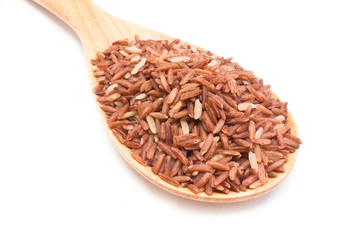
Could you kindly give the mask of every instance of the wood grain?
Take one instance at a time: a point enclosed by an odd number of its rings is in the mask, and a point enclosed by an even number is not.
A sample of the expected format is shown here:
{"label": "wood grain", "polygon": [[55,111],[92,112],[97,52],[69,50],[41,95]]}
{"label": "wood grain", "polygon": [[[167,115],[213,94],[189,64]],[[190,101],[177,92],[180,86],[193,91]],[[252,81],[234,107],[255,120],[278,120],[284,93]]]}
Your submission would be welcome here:
{"label": "wood grain", "polygon": [[[82,43],[85,55],[90,78],[93,87],[97,85],[97,81],[91,69],[90,59],[95,58],[96,52],[106,49],[111,43],[117,40],[127,38],[132,39],[136,33],[142,39],[162,39],[173,40],[174,38],[153,30],[117,18],[107,13],[88,0],[32,0],[52,12],[70,26],[78,35]],[[186,188],[175,187],[161,180],[158,176],[153,174],[150,167],[146,167],[140,164],[131,157],[130,150],[119,142],[114,136],[107,125],[105,115],[97,103],[98,110],[102,115],[102,119],[105,126],[114,145],[125,160],[136,170],[143,176],[151,182],[171,193],[187,198],[195,200],[211,202],[236,202],[254,198],[266,193],[280,183],[287,177],[294,165],[297,155],[297,151],[289,156],[289,161],[284,165],[285,173],[281,174],[277,177],[269,180],[266,184],[255,189],[250,189],[245,192],[231,192],[227,194],[214,193],[210,196],[204,193],[195,194]],[[289,113],[288,123],[292,129],[292,134],[298,137],[298,131],[295,122]]]}

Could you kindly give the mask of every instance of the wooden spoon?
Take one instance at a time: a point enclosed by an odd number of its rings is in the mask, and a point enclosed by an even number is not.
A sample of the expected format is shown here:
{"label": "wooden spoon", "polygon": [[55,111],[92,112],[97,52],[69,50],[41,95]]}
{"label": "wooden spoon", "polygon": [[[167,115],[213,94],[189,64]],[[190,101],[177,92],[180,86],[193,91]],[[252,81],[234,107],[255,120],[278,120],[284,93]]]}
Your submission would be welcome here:
{"label": "wooden spoon", "polygon": [[[73,29],[78,34],[83,46],[90,78],[93,86],[97,86],[97,81],[91,69],[90,59],[94,59],[97,51],[103,51],[114,41],[126,38],[133,39],[136,33],[142,39],[149,39],[162,40],[160,39],[174,40],[174,38],[153,30],[131,23],[122,20],[110,15],[98,7],[89,0],[32,0],[47,9],[59,17]],[[97,105],[103,117],[105,126],[110,136],[113,143],[125,160],[143,176],[150,181],[160,187],[174,194],[191,199],[195,200],[211,202],[235,202],[250,199],[261,195],[267,192],[285,179],[293,167],[297,155],[297,151],[289,156],[288,162],[284,164],[285,173],[280,174],[275,178],[269,179],[267,183],[255,189],[249,189],[245,192],[231,192],[227,194],[214,193],[210,196],[204,193],[195,194],[186,188],[178,188],[171,185],[160,179],[157,175],[153,174],[150,167],[146,167],[140,164],[131,157],[129,149],[123,145],[114,137],[107,124],[104,112],[100,108],[98,103]],[[290,113],[287,122],[291,127],[292,134],[298,137],[298,131],[295,123]]]}

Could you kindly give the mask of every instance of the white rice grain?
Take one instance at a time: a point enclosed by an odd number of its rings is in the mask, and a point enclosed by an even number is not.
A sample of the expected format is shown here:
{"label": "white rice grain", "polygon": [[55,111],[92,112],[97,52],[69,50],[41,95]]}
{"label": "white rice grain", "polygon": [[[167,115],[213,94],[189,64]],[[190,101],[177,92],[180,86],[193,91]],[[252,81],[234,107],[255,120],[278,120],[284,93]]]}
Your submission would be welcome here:
{"label": "white rice grain", "polygon": [[133,75],[137,74],[140,68],[144,66],[146,62],[146,58],[142,58],[138,64],[132,69],[131,74]]}
{"label": "white rice grain", "polygon": [[178,56],[176,57],[172,57],[168,59],[170,62],[182,62],[189,61],[190,59],[190,57],[184,56]]}
{"label": "white rice grain", "polygon": [[137,113],[136,111],[131,111],[127,112],[123,115],[120,117],[118,118],[120,119],[124,119],[135,116]]}
{"label": "white rice grain", "polygon": [[246,111],[250,105],[251,106],[253,107],[251,108],[255,108],[255,105],[251,103],[247,102],[242,103],[238,104],[238,110],[241,111]]}
{"label": "white rice grain", "polygon": [[136,62],[140,60],[140,55],[137,55],[133,57],[129,60],[132,62]]}
{"label": "white rice grain", "polygon": [[216,65],[217,63],[218,65],[218,61],[216,60],[212,60],[207,66],[211,67]]}
{"label": "white rice grain", "polygon": [[120,93],[115,93],[111,94],[111,95],[107,97],[107,101],[114,101],[118,99],[121,95]]}
{"label": "white rice grain", "polygon": [[135,97],[136,100],[141,100],[146,98],[147,96],[147,94],[146,93],[142,93]]}
{"label": "white rice grain", "polygon": [[183,134],[189,134],[189,126],[186,120],[185,119],[181,119],[180,122]]}
{"label": "white rice grain", "polygon": [[255,169],[258,173],[258,164],[256,160],[256,156],[253,152],[249,152],[248,156],[250,165],[252,169]]}
{"label": "white rice grain", "polygon": [[124,77],[125,79],[129,79],[131,76],[131,74],[129,72],[125,74]]}
{"label": "white rice grain", "polygon": [[119,51],[123,56],[128,57],[129,55],[129,54],[122,50]]}
{"label": "white rice grain", "polygon": [[262,185],[260,181],[258,180],[249,185],[249,188],[252,189],[256,188]]}
{"label": "white rice grain", "polygon": [[278,115],[280,116],[275,117],[275,120],[278,120],[280,124],[281,123],[285,120],[285,117],[282,115]]}
{"label": "white rice grain", "polygon": [[152,133],[155,134],[157,133],[157,129],[156,128],[154,119],[149,115],[147,115],[146,118],[147,122]]}
{"label": "white rice grain", "polygon": [[118,83],[117,85],[116,83],[111,85],[105,90],[107,91],[105,91],[108,96],[117,86],[118,88]]}
{"label": "white rice grain", "polygon": [[194,109],[194,119],[199,119],[201,117],[202,113],[202,104],[198,98],[195,102]]}
{"label": "white rice grain", "polygon": [[133,45],[134,46],[129,47],[125,47],[126,50],[133,53],[142,53],[142,50]]}
{"label": "white rice grain", "polygon": [[263,127],[261,127],[256,131],[255,135],[255,139],[259,139],[262,135],[264,131]]}

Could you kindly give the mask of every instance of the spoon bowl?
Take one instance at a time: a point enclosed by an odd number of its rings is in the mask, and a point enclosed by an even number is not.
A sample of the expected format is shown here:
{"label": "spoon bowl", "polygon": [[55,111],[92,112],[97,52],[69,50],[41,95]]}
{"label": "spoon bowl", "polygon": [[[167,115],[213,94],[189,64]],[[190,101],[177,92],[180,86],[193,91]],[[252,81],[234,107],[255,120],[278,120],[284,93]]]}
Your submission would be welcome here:
{"label": "spoon bowl", "polygon": [[[98,83],[96,78],[93,74],[92,67],[89,60],[96,58],[96,51],[102,51],[108,47],[113,42],[124,38],[133,39],[136,34],[142,39],[168,40],[172,41],[174,38],[153,30],[122,20],[111,15],[102,10],[89,0],[32,0],[56,15],[71,27],[78,35],[82,43],[84,50],[90,78],[93,87],[97,86]],[[285,172],[279,175],[275,178],[270,178],[267,183],[254,189],[249,189],[244,192],[229,192],[228,194],[218,193],[214,193],[210,196],[204,193],[194,194],[188,188],[176,187],[165,182],[159,176],[152,173],[151,167],[142,165],[132,158],[130,149],[125,146],[118,141],[109,128],[104,114],[97,101],[97,106],[102,115],[104,124],[114,145],[125,160],[136,170],[143,176],[151,182],[168,191],[179,196],[195,200],[211,202],[236,202],[254,198],[266,193],[284,180],[290,172],[295,162],[297,155],[297,151],[287,156],[288,160],[284,165]],[[291,133],[298,138],[298,131],[295,122],[289,113],[287,123],[291,128]]]}

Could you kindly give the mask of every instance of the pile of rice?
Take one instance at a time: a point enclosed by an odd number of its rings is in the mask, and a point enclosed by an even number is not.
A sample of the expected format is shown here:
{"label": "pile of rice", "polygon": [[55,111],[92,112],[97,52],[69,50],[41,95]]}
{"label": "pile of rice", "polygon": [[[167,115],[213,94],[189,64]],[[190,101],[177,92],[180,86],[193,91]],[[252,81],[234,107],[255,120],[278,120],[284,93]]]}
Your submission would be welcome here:
{"label": "pile of rice", "polygon": [[196,194],[202,192],[210,195],[214,192],[227,193],[231,191],[239,192],[258,187],[266,183],[269,178],[275,178],[279,173],[283,173],[288,154],[297,151],[302,141],[291,133],[291,128],[287,123],[287,104],[272,96],[270,86],[265,84],[250,71],[245,70],[229,58],[218,57],[209,52],[203,52],[178,40],[170,42],[166,40],[140,40],[137,35],[133,41],[127,39],[114,42],[106,51],[97,53],[97,58],[92,60],[94,75],[99,83],[94,89],[97,99],[106,115],[108,124],[115,137],[123,144],[131,149],[132,157],[141,164],[152,168],[152,172],[168,183],[178,187],[186,187]]}

